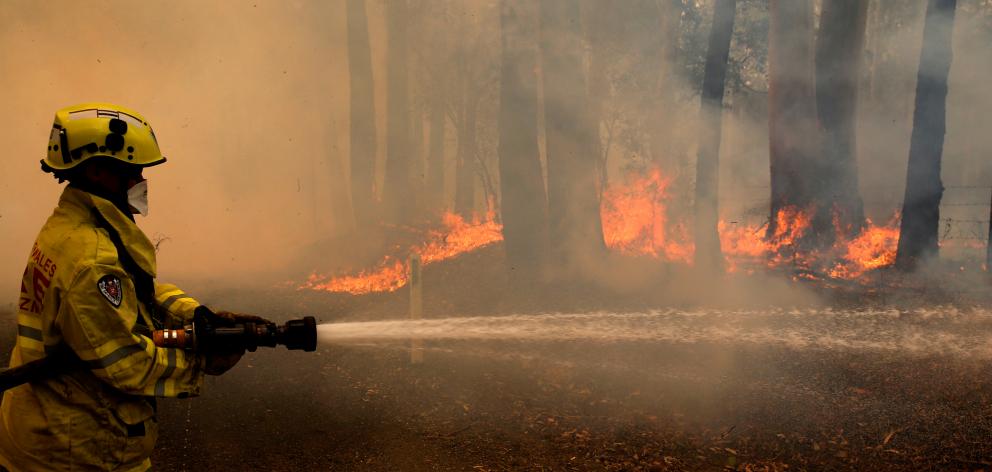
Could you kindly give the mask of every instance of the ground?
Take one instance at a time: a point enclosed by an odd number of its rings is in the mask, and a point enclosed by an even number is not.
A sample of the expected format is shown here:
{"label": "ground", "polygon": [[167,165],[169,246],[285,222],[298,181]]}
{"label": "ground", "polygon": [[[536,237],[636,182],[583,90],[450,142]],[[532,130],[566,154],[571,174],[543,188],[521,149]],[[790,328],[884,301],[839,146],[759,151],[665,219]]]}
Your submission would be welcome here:
{"label": "ground", "polygon": [[[316,353],[267,349],[250,354],[229,374],[209,379],[201,398],[160,401],[161,438],[153,460],[159,470],[213,471],[278,470],[992,470],[992,367],[990,363],[992,317],[982,309],[937,306],[927,311],[897,307],[876,315],[850,311],[851,295],[840,308],[804,308],[801,314],[753,321],[786,331],[796,326],[824,336],[819,344],[815,335],[807,346],[740,340],[593,342],[446,341],[425,343],[425,362],[412,365],[406,343],[367,345],[321,345]],[[485,263],[496,255],[468,254],[460,262],[428,268],[424,283],[435,288],[424,302],[431,317],[590,310],[643,310],[660,307],[652,295],[604,297],[602,291],[549,287],[539,299],[511,300],[501,265]],[[358,297],[302,292],[283,286],[263,291],[219,290],[204,296],[214,305],[253,312],[282,320],[312,313],[324,321],[402,318],[407,296],[402,292]],[[851,334],[863,341],[899,340],[891,346],[872,349],[835,342]],[[716,307],[698,319],[719,320],[726,317]],[[968,353],[951,348],[962,339],[968,340]],[[883,308],[874,296],[864,303]]]}

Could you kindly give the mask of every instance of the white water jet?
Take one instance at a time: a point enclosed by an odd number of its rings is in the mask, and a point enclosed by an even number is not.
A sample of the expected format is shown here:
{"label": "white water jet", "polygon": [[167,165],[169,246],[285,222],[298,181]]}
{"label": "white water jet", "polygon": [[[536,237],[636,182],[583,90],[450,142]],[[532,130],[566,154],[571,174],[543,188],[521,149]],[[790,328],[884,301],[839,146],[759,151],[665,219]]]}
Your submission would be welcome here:
{"label": "white water jet", "polygon": [[936,354],[988,358],[992,358],[992,311],[964,311],[937,308],[911,311],[871,310],[677,311],[571,314],[556,313],[483,317],[462,317],[435,319],[327,323],[317,327],[320,342],[339,344],[375,344],[400,342],[411,339],[432,340],[477,340],[533,342],[553,341],[597,343],[647,342],[686,344],[704,343],[776,346],[799,349],[899,351],[909,354]]}

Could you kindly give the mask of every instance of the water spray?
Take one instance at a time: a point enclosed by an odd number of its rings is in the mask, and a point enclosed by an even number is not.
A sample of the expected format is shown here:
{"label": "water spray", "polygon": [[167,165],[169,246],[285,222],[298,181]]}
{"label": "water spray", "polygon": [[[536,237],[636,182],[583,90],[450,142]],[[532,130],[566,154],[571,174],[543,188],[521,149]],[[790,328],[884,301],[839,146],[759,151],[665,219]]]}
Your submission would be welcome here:
{"label": "water spray", "polygon": [[748,345],[771,346],[800,350],[899,352],[916,355],[940,355],[992,359],[992,312],[981,310],[960,310],[942,308],[904,311],[892,310],[769,309],[763,310],[710,310],[688,311],[671,310],[623,313],[556,313],[426,319],[403,319],[325,323],[316,327],[319,342],[336,345],[375,345],[406,344],[410,339],[435,343],[466,341],[529,343],[563,342],[594,344],[643,343]]}

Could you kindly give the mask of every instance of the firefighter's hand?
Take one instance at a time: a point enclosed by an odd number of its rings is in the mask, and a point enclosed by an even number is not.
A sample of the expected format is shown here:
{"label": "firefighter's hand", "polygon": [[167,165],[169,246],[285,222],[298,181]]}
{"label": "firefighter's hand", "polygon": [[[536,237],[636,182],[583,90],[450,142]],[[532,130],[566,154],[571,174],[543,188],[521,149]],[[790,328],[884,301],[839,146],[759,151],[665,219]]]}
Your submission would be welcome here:
{"label": "firefighter's hand", "polygon": [[213,313],[218,317],[235,323],[245,323],[249,322],[260,323],[269,323],[269,321],[263,318],[253,315],[244,314],[226,311],[217,311]]}
{"label": "firefighter's hand", "polygon": [[233,352],[209,352],[205,354],[206,358],[204,372],[209,375],[218,376],[226,372],[235,366],[244,354],[244,350],[243,349]]}

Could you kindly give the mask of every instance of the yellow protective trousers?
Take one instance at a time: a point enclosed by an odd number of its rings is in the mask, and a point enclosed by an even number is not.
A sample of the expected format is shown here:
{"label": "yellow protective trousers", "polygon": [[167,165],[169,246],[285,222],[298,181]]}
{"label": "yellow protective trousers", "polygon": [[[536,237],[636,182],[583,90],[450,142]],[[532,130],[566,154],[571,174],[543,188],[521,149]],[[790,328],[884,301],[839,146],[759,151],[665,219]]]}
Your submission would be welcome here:
{"label": "yellow protective trousers", "polygon": [[73,365],[62,373],[14,388],[4,394],[0,408],[0,464],[12,471],[115,471],[148,470],[157,432],[154,397],[183,397],[199,394],[203,381],[203,357],[181,350],[155,347],[149,331],[160,326],[177,327],[189,319],[198,303],[174,286],[155,283],[155,252],[152,244],[131,219],[109,201],[70,186],[65,189],[57,208],[39,233],[23,276],[17,314],[17,340],[11,356],[11,368],[59,352],[71,352]]}

